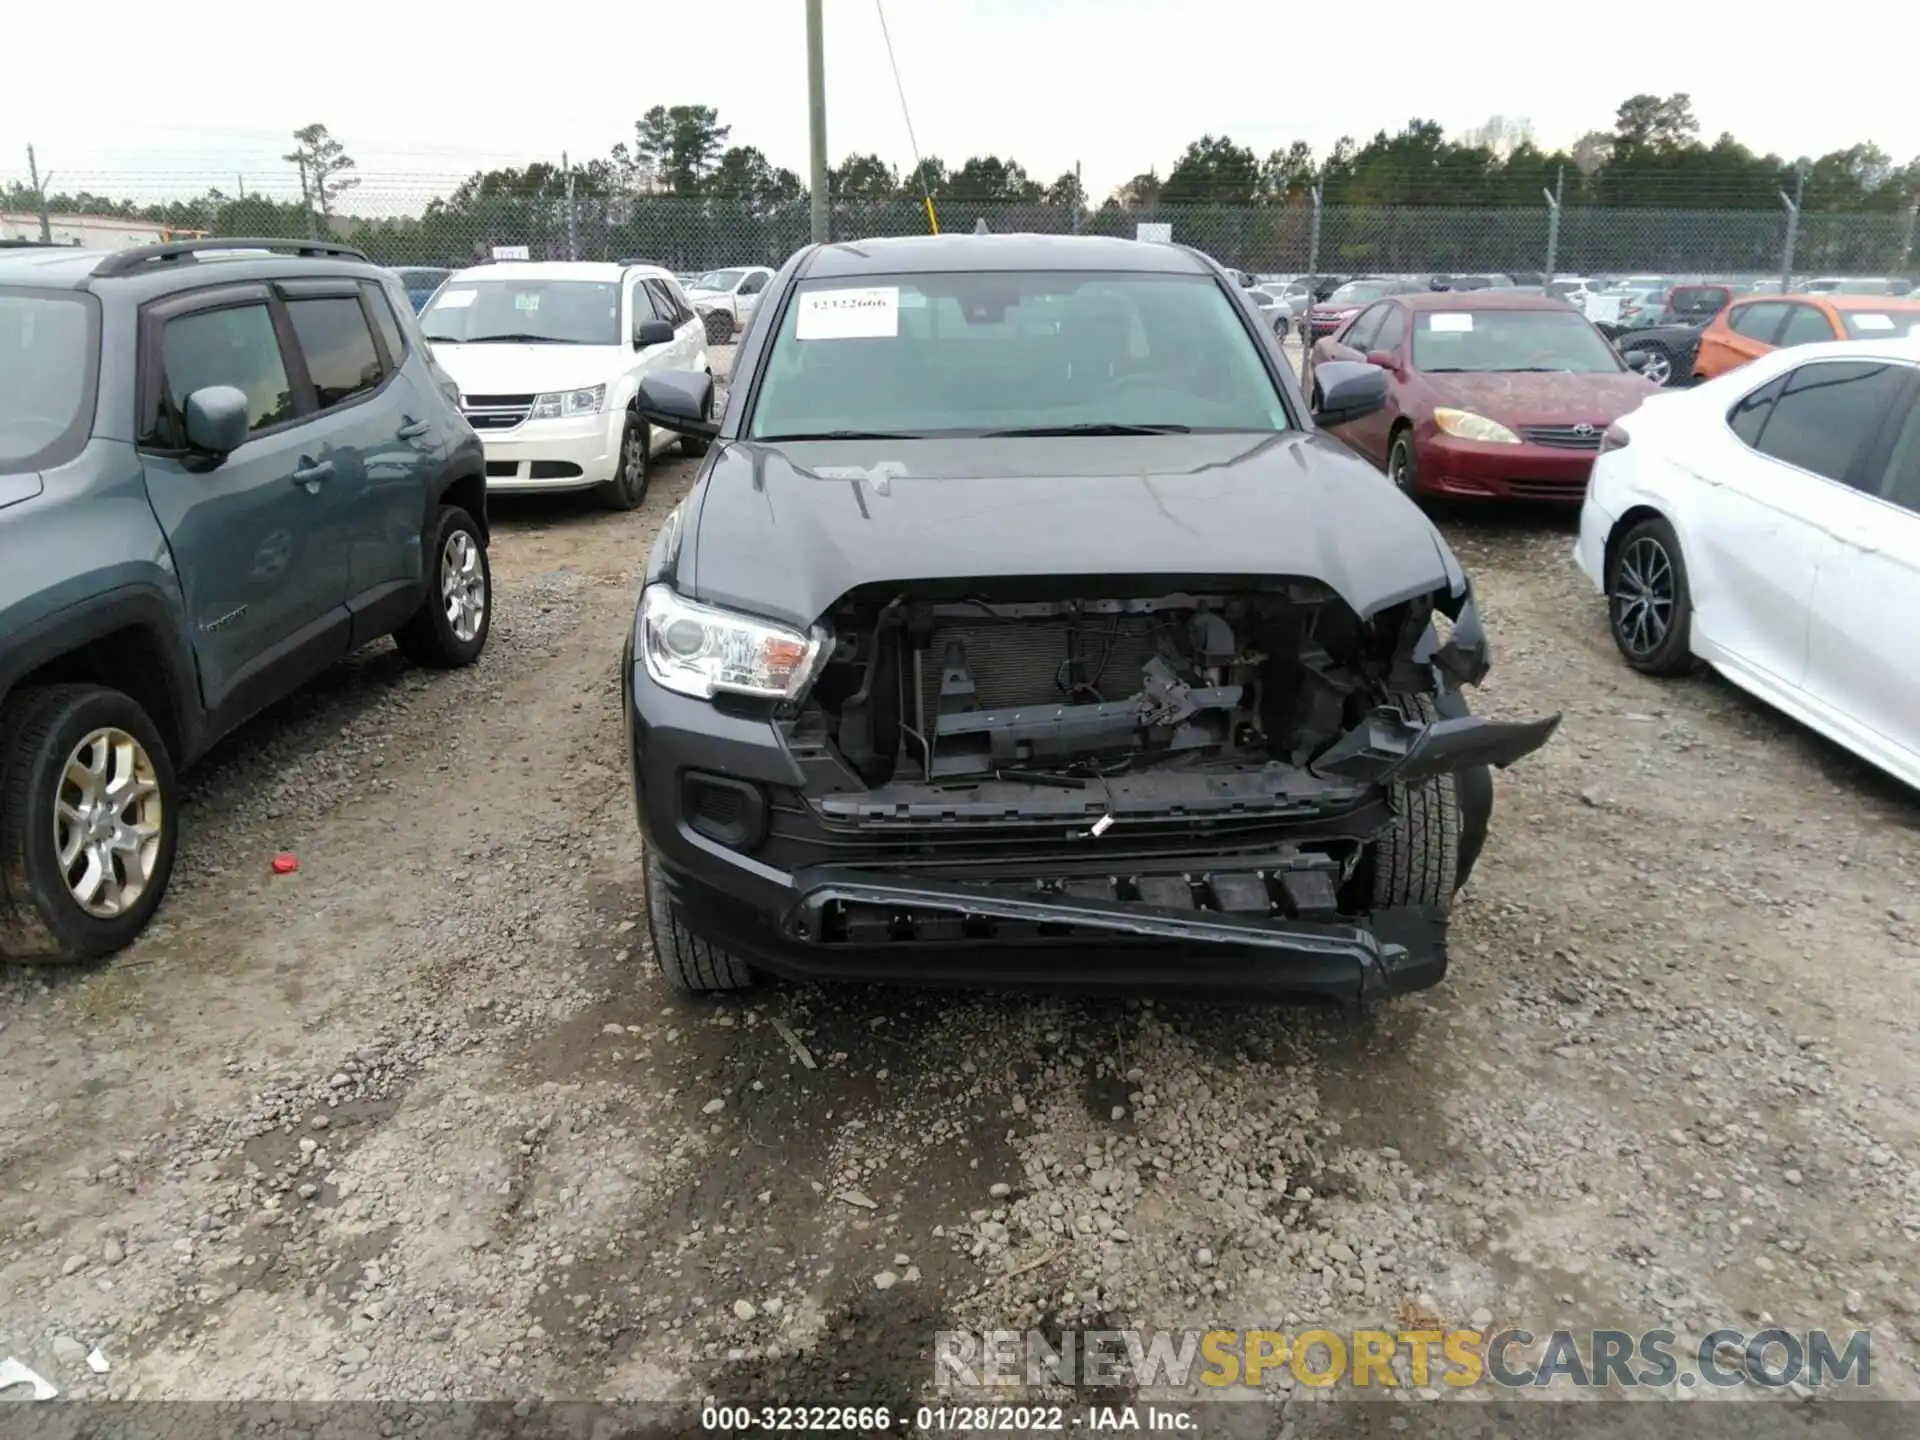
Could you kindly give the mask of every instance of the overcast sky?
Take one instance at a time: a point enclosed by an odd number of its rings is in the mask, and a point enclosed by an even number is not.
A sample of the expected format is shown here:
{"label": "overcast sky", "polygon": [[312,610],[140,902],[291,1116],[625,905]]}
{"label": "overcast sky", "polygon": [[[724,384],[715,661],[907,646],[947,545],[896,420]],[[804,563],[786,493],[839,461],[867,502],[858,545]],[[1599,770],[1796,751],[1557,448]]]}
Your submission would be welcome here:
{"label": "overcast sky", "polygon": [[[955,164],[973,153],[1012,155],[1043,183],[1078,162],[1095,198],[1149,165],[1164,175],[1187,141],[1211,130],[1264,154],[1305,138],[1321,156],[1342,133],[1361,139],[1418,115],[1458,132],[1497,114],[1528,118],[1546,148],[1608,126],[1628,93],[1688,91],[1707,138],[1727,129],[1761,152],[1816,153],[1871,139],[1902,161],[1920,152],[1920,110],[1883,65],[1795,61],[1762,11],[1732,0],[1693,0],[1675,25],[1646,12],[1556,11],[1524,0],[1459,0],[1445,7],[1385,0],[1359,11],[1232,0],[883,0],[921,150]],[[16,5],[7,20],[8,77],[0,101],[0,179],[24,178],[29,141],[56,186],[143,197],[247,180],[251,188],[295,188],[284,154],[295,126],[322,120],[358,160],[367,191],[432,193],[474,168],[604,155],[651,104],[714,104],[737,144],[753,144],[806,179],[808,144],[802,0],[742,0],[707,8],[663,3],[448,7],[416,0],[339,0],[319,9],[287,9],[252,0],[201,0],[180,12],[105,0],[87,8],[84,41],[75,40],[75,13],[51,4]],[[911,155],[873,0],[825,0],[829,158],[873,150],[904,170]]]}

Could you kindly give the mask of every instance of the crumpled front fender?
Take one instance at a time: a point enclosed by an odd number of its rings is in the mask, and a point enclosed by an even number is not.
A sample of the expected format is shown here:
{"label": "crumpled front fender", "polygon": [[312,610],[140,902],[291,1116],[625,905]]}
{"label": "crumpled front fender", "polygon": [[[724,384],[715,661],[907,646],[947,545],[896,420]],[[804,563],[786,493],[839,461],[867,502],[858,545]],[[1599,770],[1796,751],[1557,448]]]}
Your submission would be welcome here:
{"label": "crumpled front fender", "polygon": [[1430,624],[1415,646],[1412,658],[1416,664],[1435,667],[1455,685],[1478,685],[1491,668],[1491,647],[1478,613],[1477,604],[1469,584],[1463,588],[1452,616],[1452,632],[1443,642],[1437,628]]}

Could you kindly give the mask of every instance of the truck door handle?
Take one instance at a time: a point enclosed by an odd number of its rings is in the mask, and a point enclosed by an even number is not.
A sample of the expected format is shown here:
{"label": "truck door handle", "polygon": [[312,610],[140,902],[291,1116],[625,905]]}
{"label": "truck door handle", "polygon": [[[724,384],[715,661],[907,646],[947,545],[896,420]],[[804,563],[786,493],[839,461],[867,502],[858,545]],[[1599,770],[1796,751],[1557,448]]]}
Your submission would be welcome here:
{"label": "truck door handle", "polygon": [[397,437],[404,440],[411,440],[427,434],[432,429],[430,422],[409,420],[405,421],[397,431]]}
{"label": "truck door handle", "polygon": [[309,491],[317,493],[319,486],[334,475],[335,468],[332,461],[324,461],[316,463],[303,461],[292,473],[294,483],[306,486]]}

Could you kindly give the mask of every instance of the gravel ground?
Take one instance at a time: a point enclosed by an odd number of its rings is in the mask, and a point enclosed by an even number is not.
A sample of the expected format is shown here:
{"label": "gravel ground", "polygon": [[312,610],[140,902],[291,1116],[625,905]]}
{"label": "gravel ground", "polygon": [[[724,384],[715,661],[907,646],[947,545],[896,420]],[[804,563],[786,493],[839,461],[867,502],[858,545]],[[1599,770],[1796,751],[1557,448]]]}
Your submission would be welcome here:
{"label": "gravel ground", "polygon": [[[1881,1393],[1920,1393],[1905,1353],[1920,1335],[1914,1003],[1920,896],[1916,798],[1707,676],[1660,685],[1623,668],[1569,559],[1569,523],[1534,512],[1457,515],[1443,522],[1476,579],[1497,650],[1483,709],[1567,716],[1553,745],[1500,777],[1494,832],[1459,914],[1449,981],[1359,1022],[1325,1011],[773,987],[718,1006],[674,1002],[652,972],[621,739],[616,663],[650,538],[693,474],[676,459],[631,516],[564,499],[498,505],[493,644],[475,670],[433,677],[378,645],[237,735],[194,774],[175,891],[148,937],[108,965],[58,972],[0,969],[0,1345],[76,1396],[174,1398],[702,1397],[804,1401],[913,1394],[931,1381],[930,1334],[941,1326],[1583,1325],[1873,1328]],[[301,857],[297,875],[268,873],[279,850]]]}

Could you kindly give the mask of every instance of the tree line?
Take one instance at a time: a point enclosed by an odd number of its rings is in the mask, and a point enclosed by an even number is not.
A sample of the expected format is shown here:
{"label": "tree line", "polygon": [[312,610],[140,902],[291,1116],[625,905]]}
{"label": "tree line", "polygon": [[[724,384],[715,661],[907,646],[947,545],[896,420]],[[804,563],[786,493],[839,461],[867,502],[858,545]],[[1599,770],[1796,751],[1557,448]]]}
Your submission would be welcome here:
{"label": "tree line", "polygon": [[[1262,157],[1225,134],[1193,140],[1166,171],[1144,170],[1095,203],[1072,170],[1046,182],[1009,156],[974,156],[953,167],[932,155],[903,172],[873,153],[848,155],[828,173],[830,199],[837,204],[920,201],[1036,205],[1138,213],[1168,207],[1293,205],[1318,197],[1327,206],[1495,208],[1544,206],[1548,194],[1570,208],[1780,210],[1783,192],[1809,211],[1896,214],[1920,202],[1920,155],[1901,165],[1870,141],[1812,158],[1758,154],[1728,133],[1706,142],[1687,94],[1631,96],[1618,106],[1611,130],[1592,130],[1566,149],[1542,150],[1527,123],[1496,116],[1470,132],[1449,137],[1434,121],[1413,118],[1396,132],[1380,131],[1364,144],[1344,137],[1322,156],[1301,140]],[[670,197],[724,200],[759,211],[797,204],[808,197],[801,178],[751,145],[730,144],[731,130],[711,105],[654,106],[635,123],[633,138],[569,170],[546,161],[472,173],[449,194],[427,202],[422,216],[473,214],[501,201],[607,200]],[[286,161],[300,173],[301,201],[212,189],[200,197],[147,204],[80,192],[45,196],[47,211],[139,217],[182,228],[281,233],[293,221],[330,231],[359,175],[342,142],[317,123],[297,131]],[[17,181],[0,192],[0,204],[12,211],[40,209],[43,198]]]}

